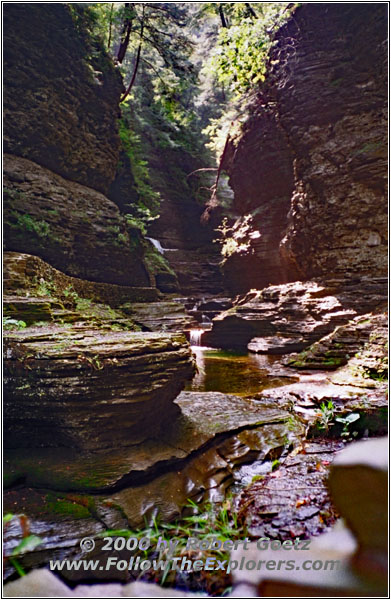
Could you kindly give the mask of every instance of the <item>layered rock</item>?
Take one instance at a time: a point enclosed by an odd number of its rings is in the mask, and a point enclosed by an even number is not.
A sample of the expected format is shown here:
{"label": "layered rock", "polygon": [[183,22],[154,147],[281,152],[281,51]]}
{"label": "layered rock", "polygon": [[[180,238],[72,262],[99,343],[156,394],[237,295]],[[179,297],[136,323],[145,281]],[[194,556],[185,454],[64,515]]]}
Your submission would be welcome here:
{"label": "layered rock", "polygon": [[336,326],[344,324],[358,314],[362,314],[381,306],[387,301],[386,278],[368,278],[362,277],[355,280],[336,280],[297,282],[276,286],[270,286],[261,291],[253,291],[237,301],[232,308],[214,318],[212,331],[203,334],[203,343],[219,347],[248,347],[250,351],[274,354],[284,354],[301,350],[333,331]]}
{"label": "layered rock", "polygon": [[[331,469],[328,485],[333,503],[340,512],[347,526],[340,522],[329,532],[318,538],[311,538],[306,548],[302,547],[294,557],[294,569],[285,566],[289,548],[278,549],[272,553],[274,565],[281,565],[282,570],[273,568],[245,570],[245,577],[239,569],[233,572],[234,593],[235,597],[348,597],[364,597],[383,596],[387,594],[387,475],[387,438],[365,441],[350,446],[337,455]],[[249,565],[265,558],[263,549],[253,542],[246,550],[236,548],[230,557],[239,563],[247,561]],[[278,488],[278,481],[268,482],[265,492],[259,484],[260,498],[253,493],[253,501],[262,507],[262,495],[267,499],[268,489]],[[312,466],[314,471],[326,472],[330,456],[319,454],[320,461]],[[300,497],[300,488],[297,504],[309,513],[311,494]],[[297,461],[286,462],[287,467],[295,469]],[[322,492],[322,486],[317,483],[314,493]],[[324,444],[317,444],[319,453],[326,449]],[[303,462],[309,464],[312,457],[304,457]]]}
{"label": "layered rock", "polygon": [[298,355],[290,357],[286,364],[294,368],[317,369],[328,369],[333,370],[349,362],[352,369],[354,361],[358,372],[360,364],[362,373],[367,372],[367,377],[382,372],[385,379],[388,375],[387,350],[387,331],[388,317],[387,313],[369,314],[355,318],[345,325],[337,327],[333,332]]}
{"label": "layered rock", "polygon": [[185,381],[193,375],[194,368],[187,342],[181,335],[125,332],[99,332],[95,330],[67,330],[54,327],[49,331],[42,332],[36,328],[9,333],[6,340],[5,381],[5,442],[7,447],[67,446],[85,449],[135,445],[156,433],[178,414],[178,408],[172,402],[181,390]]}
{"label": "layered rock", "polygon": [[133,320],[137,325],[141,326],[144,331],[184,331],[197,324],[193,317],[188,314],[180,303],[172,301],[161,301],[157,302],[139,303],[123,304],[120,309]]}
{"label": "layered rock", "polygon": [[17,297],[20,300],[29,301],[33,295],[48,295],[64,302],[69,302],[77,296],[106,304],[114,308],[128,302],[152,302],[158,300],[158,290],[153,287],[138,287],[122,286],[108,283],[89,281],[66,275],[38,257],[18,252],[5,252],[3,256],[3,284],[6,299]]}
{"label": "layered rock", "polygon": [[239,216],[253,216],[254,229],[260,231],[260,237],[254,239],[247,254],[234,254],[225,263],[226,285],[237,294],[252,288],[317,276],[385,275],[386,271],[386,106],[386,13],[384,5],[309,4],[297,9],[291,20],[279,31],[271,58],[271,71],[250,111],[252,116],[244,123],[240,137],[233,141],[225,162],[235,194],[234,209]]}
{"label": "layered rock", "polygon": [[6,152],[27,158],[70,180],[106,193],[114,176],[119,156],[119,140],[117,124],[119,98],[123,88],[121,76],[99,43],[90,37],[82,8],[60,4],[9,4],[4,13],[4,148]]}
{"label": "layered rock", "polygon": [[115,204],[102,194],[88,187],[69,181],[29,160],[6,154],[4,158],[4,232],[7,250],[23,252],[38,256],[66,274],[92,281],[131,286],[150,287],[150,277],[142,259],[143,253],[139,231],[128,226]]}

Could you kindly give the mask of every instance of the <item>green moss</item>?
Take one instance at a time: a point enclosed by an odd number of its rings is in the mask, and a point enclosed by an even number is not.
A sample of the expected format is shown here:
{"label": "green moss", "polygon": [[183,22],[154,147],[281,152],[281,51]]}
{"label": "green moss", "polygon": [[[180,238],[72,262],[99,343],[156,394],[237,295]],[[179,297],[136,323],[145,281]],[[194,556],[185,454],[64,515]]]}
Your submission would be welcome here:
{"label": "green moss", "polygon": [[159,273],[167,273],[175,277],[176,277],[175,273],[164,256],[153,247],[149,244],[145,246],[144,260],[149,272],[155,275]]}
{"label": "green moss", "polygon": [[48,494],[46,497],[45,511],[59,515],[64,516],[70,516],[75,519],[83,519],[91,517],[91,513],[88,507],[81,503],[75,501],[71,501],[67,499],[56,496],[52,494]]}
{"label": "green moss", "polygon": [[50,226],[46,221],[42,220],[39,221],[27,213],[21,214],[15,211],[11,211],[11,215],[14,220],[9,224],[12,228],[31,233],[35,234],[38,238],[46,238],[50,236]]}

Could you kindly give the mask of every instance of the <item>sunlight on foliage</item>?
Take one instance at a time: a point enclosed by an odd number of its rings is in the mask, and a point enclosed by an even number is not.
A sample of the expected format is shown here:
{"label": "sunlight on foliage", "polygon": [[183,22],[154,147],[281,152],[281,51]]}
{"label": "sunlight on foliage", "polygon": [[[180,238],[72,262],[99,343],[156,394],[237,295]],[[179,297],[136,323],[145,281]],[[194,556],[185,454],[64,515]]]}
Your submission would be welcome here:
{"label": "sunlight on foliage", "polygon": [[231,225],[229,225],[228,218],[224,218],[221,225],[214,230],[218,232],[219,236],[215,241],[221,245],[221,253],[223,257],[223,263],[231,256],[234,254],[247,254],[251,249],[251,244],[253,240],[258,239],[261,235],[259,231],[254,228],[252,222],[253,218],[251,215],[247,215],[239,218]]}

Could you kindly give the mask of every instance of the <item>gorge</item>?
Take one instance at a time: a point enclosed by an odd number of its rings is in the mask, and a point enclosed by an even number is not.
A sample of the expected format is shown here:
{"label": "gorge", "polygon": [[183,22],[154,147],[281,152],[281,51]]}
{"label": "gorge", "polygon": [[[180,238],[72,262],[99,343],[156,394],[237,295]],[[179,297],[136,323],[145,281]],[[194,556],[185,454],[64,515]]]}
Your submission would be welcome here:
{"label": "gorge", "polygon": [[[88,558],[101,558],[104,536],[180,535],[181,529],[211,535],[288,540],[327,536],[342,513],[360,546],[354,558],[361,561],[344,591],[383,591],[384,572],[371,590],[371,563],[365,552],[375,547],[382,566],[387,543],[363,539],[348,500],[356,493],[349,477],[339,476],[344,448],[387,434],[387,6],[383,3],[271,3],[273,27],[256,3],[135,3],[115,4],[9,3],[4,8],[4,265],[4,539],[6,596],[23,596],[23,580],[48,567],[49,561],[85,558],[80,538],[95,540]],[[173,572],[164,574],[148,569],[141,581],[161,584],[159,593],[225,595],[244,583],[237,575]],[[96,590],[97,597],[122,595],[120,584],[139,584],[140,573],[133,571],[73,569],[66,564],[55,571],[62,593],[71,596],[80,586],[113,585],[113,593]],[[243,63],[257,64],[261,42],[237,63],[246,31],[259,35],[262,18],[271,34],[261,78],[248,69],[248,86],[237,101]],[[370,506],[360,497],[362,511],[384,518],[382,446],[374,445],[371,467],[379,476],[379,498]],[[224,56],[224,47],[237,70],[227,79],[207,67],[209,54]],[[220,150],[214,167],[213,144]]]}

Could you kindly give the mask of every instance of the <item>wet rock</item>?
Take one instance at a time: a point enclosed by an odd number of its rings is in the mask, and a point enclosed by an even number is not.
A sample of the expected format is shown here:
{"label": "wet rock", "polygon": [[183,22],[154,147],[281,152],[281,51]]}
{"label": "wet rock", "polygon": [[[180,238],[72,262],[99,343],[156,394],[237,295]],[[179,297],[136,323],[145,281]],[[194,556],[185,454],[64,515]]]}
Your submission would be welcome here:
{"label": "wet rock", "polygon": [[15,296],[6,296],[4,304],[4,315],[12,319],[21,320],[28,325],[36,322],[49,321],[53,321],[53,308],[61,309],[61,304],[42,298],[35,298],[30,297],[22,298]]}
{"label": "wet rock", "polygon": [[[171,418],[155,438],[156,426],[151,428],[141,444],[136,442],[136,438],[131,439],[132,444],[125,445],[116,451],[113,447],[118,442],[112,442],[110,452],[76,452],[69,448],[31,449],[27,455],[25,450],[8,450],[4,468],[10,482],[23,478],[30,485],[62,490],[88,490],[100,491],[132,484],[138,484],[166,469],[180,459],[184,459],[193,452],[203,447],[217,436],[243,428],[285,423],[291,415],[279,407],[264,401],[256,401],[219,393],[201,393],[182,392],[174,402],[175,418]],[[204,417],[200,419],[199,414],[201,407]]]}
{"label": "wet rock", "polygon": [[7,335],[5,370],[5,434],[7,447],[21,447],[62,446],[86,449],[125,446],[131,446],[150,437],[173,419],[180,409],[172,402],[181,390],[185,381],[193,375],[193,363],[187,343],[182,335],[126,332],[97,333],[93,330],[80,332],[56,328],[42,334],[27,330],[11,333]]}
{"label": "wet rock", "polygon": [[[42,450],[30,450],[29,456],[13,451],[7,451],[6,471],[11,470],[28,485],[41,486],[40,490],[23,487],[11,488],[5,493],[5,508],[8,513],[29,515],[29,532],[42,538],[41,546],[23,557],[23,564],[30,567],[44,564],[49,559],[79,558],[80,554],[79,539],[89,535],[96,536],[104,530],[141,527],[157,513],[165,521],[178,517],[190,498],[196,502],[223,502],[227,487],[234,483],[243,485],[242,466],[257,461],[270,471],[271,463],[292,447],[296,447],[304,431],[300,423],[294,423],[289,413],[267,403],[216,393],[181,393],[176,401],[183,413],[180,418],[159,435],[158,439],[145,441],[138,446],[104,453],[78,453],[53,449],[46,453]],[[6,531],[5,553],[7,557],[20,541],[22,534],[20,523],[15,517]],[[66,577],[76,581],[82,579],[82,572],[73,573],[66,571]],[[97,538],[96,558],[102,556],[101,544]],[[203,420],[199,418],[201,405],[203,409]],[[7,562],[7,576],[12,571]],[[95,491],[93,496],[88,495],[88,490]],[[61,490],[54,492],[46,488]]]}
{"label": "wet rock", "polygon": [[284,354],[307,347],[356,316],[383,305],[386,300],[386,283],[377,279],[362,278],[355,281],[344,280],[337,283],[316,280],[303,282],[299,281],[277,286],[270,286],[261,291],[252,291],[237,300],[232,308],[214,318],[212,331],[204,333],[203,343],[213,346],[227,348],[238,347],[243,348],[250,344],[249,349],[270,353]]}
{"label": "wet rock", "polygon": [[[273,552],[273,563],[258,571],[245,565],[265,559],[264,552],[254,543],[246,550],[241,549],[233,551],[230,558],[244,564],[244,569],[233,571],[234,591],[232,596],[239,596],[242,585],[251,590],[249,596],[288,597],[338,597],[343,596],[364,597],[385,596],[387,588],[387,517],[387,466],[388,444],[385,438],[381,440],[368,441],[352,444],[336,456],[331,471],[329,484],[333,501],[350,528],[351,532],[340,523],[325,535],[309,540],[309,547],[287,557],[287,550],[277,550]],[[294,558],[293,570],[283,566],[288,558]],[[332,568],[325,568],[326,561],[337,561]],[[313,568],[309,569],[304,561],[312,561]],[[298,455],[293,457],[301,463],[302,457]],[[321,461],[327,465],[330,461]]]}
{"label": "wet rock", "polygon": [[[362,363],[362,375],[367,368],[368,376],[371,368],[375,371],[376,358],[379,364],[383,358],[384,375],[387,376],[387,367],[386,350],[388,314],[382,312],[378,314],[369,313],[353,319],[346,324],[338,327],[330,334],[303,351],[300,355],[290,357],[284,362],[293,368],[316,369],[327,369],[334,370],[349,362],[353,374],[353,364],[356,364],[356,374],[359,370],[358,366]],[[355,382],[352,377],[350,382],[353,386],[358,384],[358,376]],[[371,356],[373,364],[368,364]],[[358,361],[353,361],[352,358],[358,358]]]}
{"label": "wet rock", "polygon": [[189,295],[202,294],[219,294],[223,292],[223,288],[222,279],[219,266],[221,258],[213,247],[206,247],[198,250],[192,249],[167,249],[165,253],[165,257],[178,278],[179,285],[181,293]]}
{"label": "wet rock", "polygon": [[[66,274],[83,279],[120,285],[150,287],[150,277],[143,263],[143,253],[139,229],[130,228],[114,203],[97,191],[65,179],[29,160],[6,154],[4,158],[4,234],[6,241],[6,250],[22,252],[38,256]],[[23,174],[24,181],[20,182],[14,179],[17,174]]]}
{"label": "wet rock", "polygon": [[326,530],[336,520],[336,514],[329,497],[327,485],[328,466],[335,456],[344,446],[342,442],[327,442],[321,441],[315,450],[311,452],[311,444],[303,443],[301,452],[296,450],[280,463],[274,472],[260,477],[243,491],[239,497],[238,507],[239,515],[242,514],[250,535],[256,537],[266,537],[283,541],[298,537],[307,539],[312,535],[317,535]]}
{"label": "wet rock", "polygon": [[250,352],[270,354],[274,355],[279,354],[284,354],[294,352],[297,348],[302,346],[303,340],[302,338],[287,338],[275,336],[276,337],[270,337],[254,338],[248,343],[247,347]]}

